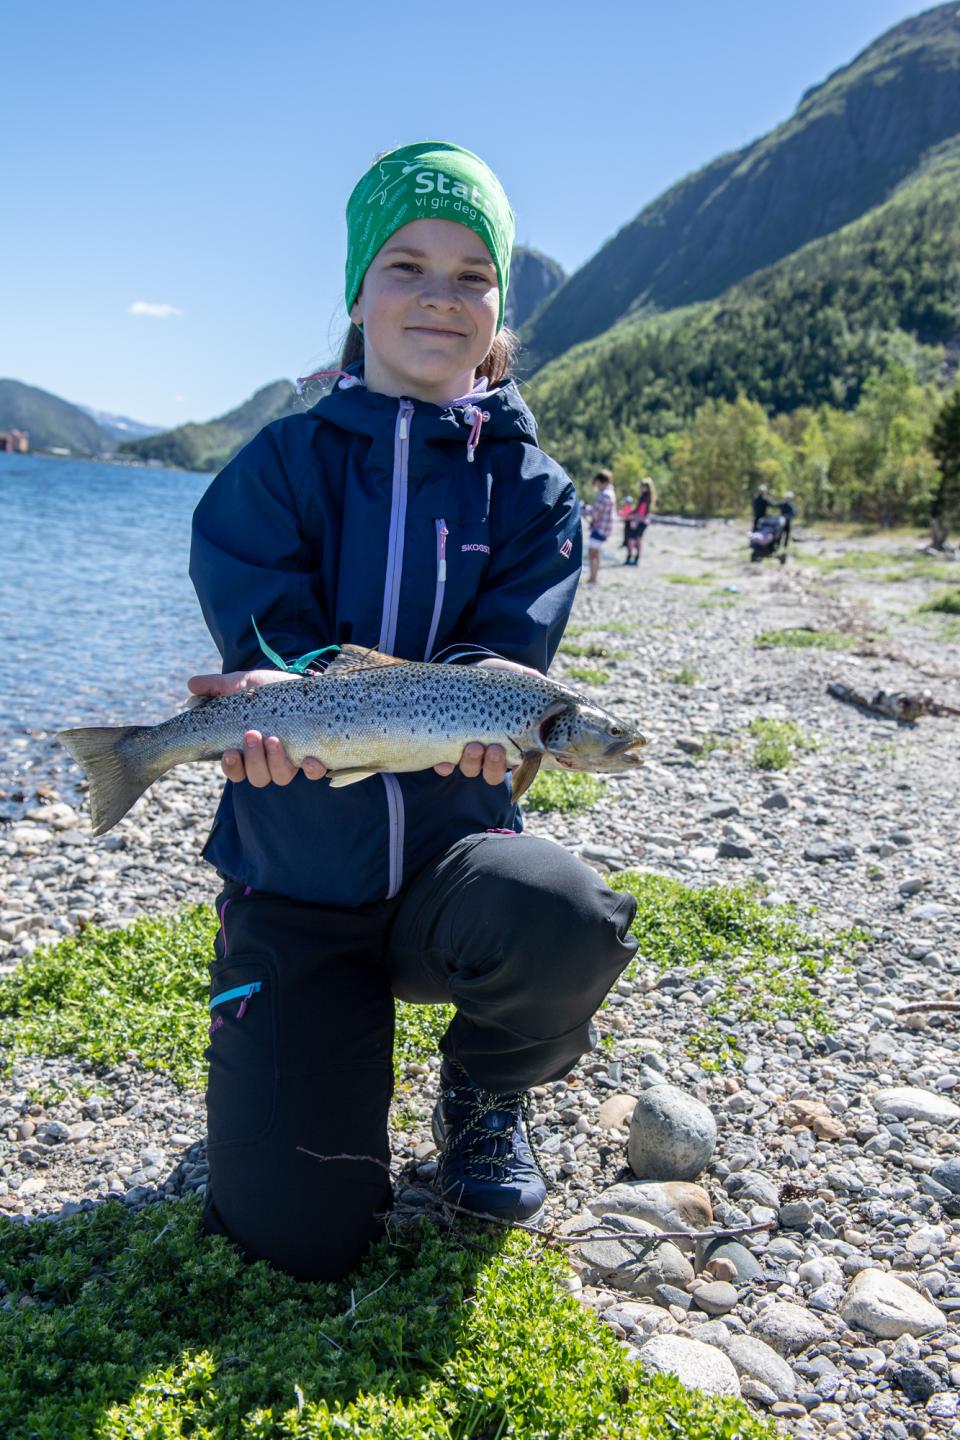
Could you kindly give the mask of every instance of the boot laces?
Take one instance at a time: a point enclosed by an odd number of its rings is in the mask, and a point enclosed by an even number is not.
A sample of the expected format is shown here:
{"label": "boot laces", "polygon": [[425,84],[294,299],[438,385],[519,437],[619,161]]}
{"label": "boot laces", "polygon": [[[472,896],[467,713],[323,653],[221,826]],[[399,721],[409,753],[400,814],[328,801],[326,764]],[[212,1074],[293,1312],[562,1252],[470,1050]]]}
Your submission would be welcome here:
{"label": "boot laces", "polygon": [[464,1078],[464,1082],[446,1084],[443,1097],[456,1106],[459,1113],[452,1121],[447,1146],[455,1143],[463,1167],[471,1179],[501,1182],[508,1178],[511,1163],[514,1159],[514,1136],[518,1126],[525,1139],[535,1167],[544,1183],[550,1186],[530,1136],[531,1099],[528,1092],[500,1093],[485,1090]]}

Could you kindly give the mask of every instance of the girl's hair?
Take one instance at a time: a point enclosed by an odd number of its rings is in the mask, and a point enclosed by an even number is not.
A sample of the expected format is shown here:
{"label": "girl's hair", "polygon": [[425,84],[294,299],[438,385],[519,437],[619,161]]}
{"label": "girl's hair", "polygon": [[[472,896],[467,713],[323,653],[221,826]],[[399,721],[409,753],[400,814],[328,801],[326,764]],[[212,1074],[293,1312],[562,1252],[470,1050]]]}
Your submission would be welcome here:
{"label": "girl's hair", "polygon": [[[503,327],[495,337],[487,355],[477,369],[477,375],[485,377],[489,385],[494,386],[508,378],[519,347],[517,337],[508,327]],[[362,330],[351,322],[343,343],[339,368],[344,369],[364,357],[364,342]]]}
{"label": "girl's hair", "polygon": [[656,492],[653,480],[646,476],[641,483],[641,495],[644,488],[649,491],[649,511],[652,512],[656,505]]}

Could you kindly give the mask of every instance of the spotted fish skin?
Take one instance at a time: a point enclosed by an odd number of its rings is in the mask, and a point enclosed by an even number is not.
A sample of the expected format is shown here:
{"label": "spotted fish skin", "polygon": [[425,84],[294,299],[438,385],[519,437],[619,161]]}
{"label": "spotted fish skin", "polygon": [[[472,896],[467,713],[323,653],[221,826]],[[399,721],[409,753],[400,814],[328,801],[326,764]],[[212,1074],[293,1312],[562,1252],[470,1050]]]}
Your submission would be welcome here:
{"label": "spotted fish skin", "polygon": [[[153,727],[92,727],[63,731],[58,738],[87,772],[95,834],[107,831],[157,778],[179,764],[219,758],[227,748],[241,748],[246,730],[279,737],[294,765],[311,755],[326,765],[333,785],[354,783],[376,773],[424,770],[442,762],[456,763],[468,741],[503,745],[510,766],[519,767],[526,756],[533,773],[540,762],[572,769],[619,770],[640,763],[633,748],[644,743],[642,737],[572,690],[542,676],[492,668],[403,661],[347,645],[321,675],[287,679],[207,700]],[[557,729],[558,748],[551,748],[551,728]]]}

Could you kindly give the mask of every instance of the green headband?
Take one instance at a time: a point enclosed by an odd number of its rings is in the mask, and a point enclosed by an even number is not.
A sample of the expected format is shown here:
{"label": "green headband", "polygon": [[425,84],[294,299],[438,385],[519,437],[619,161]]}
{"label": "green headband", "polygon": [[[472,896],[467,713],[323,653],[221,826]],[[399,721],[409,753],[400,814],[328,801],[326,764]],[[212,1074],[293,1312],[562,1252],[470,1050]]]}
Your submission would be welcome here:
{"label": "green headband", "polygon": [[493,259],[499,286],[498,330],[502,326],[516,222],[500,182],[480,158],[465,149],[443,142],[426,141],[392,150],[379,160],[359,179],[347,203],[346,305],[348,313],[358,295],[368,266],[389,237],[401,227],[417,219],[438,218],[464,224],[483,239]]}

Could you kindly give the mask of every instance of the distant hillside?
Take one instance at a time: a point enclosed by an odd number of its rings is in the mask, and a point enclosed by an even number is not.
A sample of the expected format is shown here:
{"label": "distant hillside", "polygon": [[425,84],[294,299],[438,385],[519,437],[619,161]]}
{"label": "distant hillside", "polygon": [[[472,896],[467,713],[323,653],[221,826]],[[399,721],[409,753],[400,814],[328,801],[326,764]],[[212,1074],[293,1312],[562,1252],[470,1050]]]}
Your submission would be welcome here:
{"label": "distant hillside", "polygon": [[734,399],[740,391],[773,411],[789,411],[802,404],[854,405],[867,375],[891,358],[909,361],[931,377],[942,375],[943,347],[960,345],[960,143],[960,139],[938,147],[889,200],[858,220],[733,287],[718,299],[655,316],[629,318],[542,369],[528,386],[527,397],[538,419],[542,443],[574,471],[604,461],[619,447],[627,431],[665,435],[687,424],[698,405],[708,398]]}
{"label": "distant hillside", "polygon": [[666,310],[717,296],[734,283],[865,214],[888,198],[931,148],[960,132],[960,5],[954,1],[907,20],[884,34],[850,63],[804,94],[793,116],[764,137],[732,154],[721,156],[656,199],[557,290],[525,329],[524,369],[530,374],[577,343],[602,333],[632,310]]}
{"label": "distant hillside", "polygon": [[0,430],[19,429],[28,431],[31,450],[46,450],[56,447],[66,448],[77,455],[96,455],[112,450],[112,442],[91,417],[80,408],[46,391],[12,379],[0,379]]}
{"label": "distant hillside", "polygon": [[303,408],[290,381],[279,380],[265,386],[237,409],[206,423],[190,423],[148,438],[121,444],[118,451],[142,460],[159,460],[170,466],[197,471],[217,471],[264,426],[281,417]]}
{"label": "distant hillside", "polygon": [[155,425],[145,424],[127,417],[95,409],[85,405],[78,407],[97,424],[114,446],[124,441],[144,438],[161,432],[164,427]]}
{"label": "distant hillside", "polygon": [[511,259],[510,282],[505,310],[505,323],[511,330],[517,330],[531,318],[543,302],[563,283],[565,273],[559,263],[535,250],[523,247],[514,247]]}

